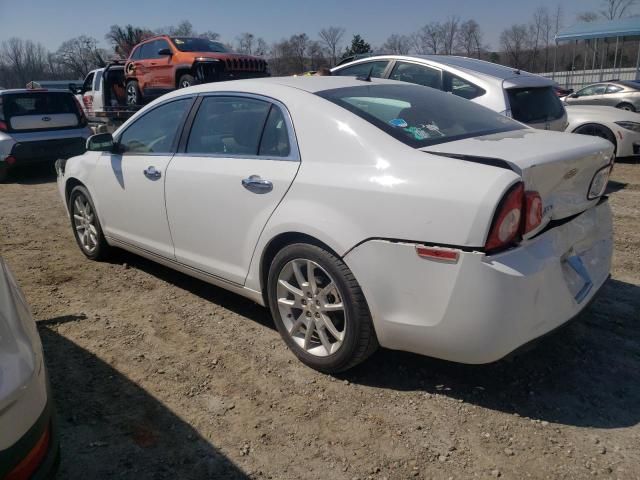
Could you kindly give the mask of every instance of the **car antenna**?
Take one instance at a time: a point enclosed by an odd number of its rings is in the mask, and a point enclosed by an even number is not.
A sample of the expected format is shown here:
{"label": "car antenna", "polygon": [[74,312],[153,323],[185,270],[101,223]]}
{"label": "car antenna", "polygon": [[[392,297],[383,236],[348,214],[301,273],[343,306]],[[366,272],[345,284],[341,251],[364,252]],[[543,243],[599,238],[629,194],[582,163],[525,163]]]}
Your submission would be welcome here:
{"label": "car antenna", "polygon": [[358,80],[359,80],[367,82],[371,82],[371,78],[373,67],[372,65],[369,70],[367,75],[365,76],[360,75],[355,78]]}

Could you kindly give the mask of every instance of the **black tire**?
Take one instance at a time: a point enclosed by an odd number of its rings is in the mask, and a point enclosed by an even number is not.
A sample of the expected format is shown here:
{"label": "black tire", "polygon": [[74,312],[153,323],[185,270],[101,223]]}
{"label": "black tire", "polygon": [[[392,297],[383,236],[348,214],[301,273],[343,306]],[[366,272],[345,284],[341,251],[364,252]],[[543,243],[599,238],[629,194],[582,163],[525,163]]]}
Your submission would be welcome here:
{"label": "black tire", "polygon": [[614,133],[607,127],[601,124],[589,123],[576,128],[573,132],[574,133],[593,136],[599,137],[608,140],[616,147],[617,147],[616,139]]}
{"label": "black tire", "polygon": [[0,183],[4,183],[6,180],[8,176],[9,167],[3,162],[4,163],[0,164]]}
{"label": "black tire", "polygon": [[[321,247],[304,243],[299,243],[286,246],[276,255],[269,267],[267,289],[269,306],[276,326],[284,341],[302,363],[318,371],[332,374],[347,370],[364,361],[379,347],[368,306],[362,290],[351,271],[342,260]],[[278,300],[278,279],[284,268],[293,260],[310,260],[329,274],[335,285],[344,309],[343,338],[341,346],[335,352],[325,356],[319,356],[309,353],[292,338],[281,317]],[[325,329],[324,336],[328,335]]]}
{"label": "black tire", "polygon": [[128,106],[138,106],[143,105],[143,98],[137,80],[129,80],[126,85],[126,102]]}
{"label": "black tire", "polygon": [[615,107],[627,111],[636,112],[636,109],[633,104],[627,103],[628,102],[624,102],[620,104]]}
{"label": "black tire", "polygon": [[[86,257],[92,260],[98,261],[106,259],[110,252],[110,247],[105,240],[101,226],[94,204],[88,191],[84,186],[78,185],[71,192],[69,199],[69,215],[73,233],[79,248]],[[77,201],[89,204],[94,219],[92,224],[95,229],[95,248],[91,250],[84,245],[77,227],[74,208]]]}
{"label": "black tire", "polygon": [[183,88],[187,88],[196,84],[195,79],[192,75],[188,74],[184,74],[182,75],[181,75],[178,81],[177,86],[178,89]]}

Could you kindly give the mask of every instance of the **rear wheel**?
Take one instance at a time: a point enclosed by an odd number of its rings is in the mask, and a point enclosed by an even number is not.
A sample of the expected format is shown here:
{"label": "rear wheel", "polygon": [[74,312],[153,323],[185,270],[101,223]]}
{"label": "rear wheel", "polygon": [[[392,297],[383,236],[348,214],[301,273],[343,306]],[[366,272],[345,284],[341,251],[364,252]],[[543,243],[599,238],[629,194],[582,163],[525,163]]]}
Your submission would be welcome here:
{"label": "rear wheel", "polygon": [[375,351],[378,345],[369,310],[363,294],[353,274],[340,258],[317,246],[306,244],[294,244],[286,247],[277,254],[270,267],[268,278],[268,299],[272,315],[279,332],[287,345],[303,363],[317,370],[327,373],[335,373],[346,370],[363,361]]}
{"label": "rear wheel", "polygon": [[178,88],[187,88],[191,86],[195,85],[195,79],[192,75],[188,74],[183,74],[179,79],[178,84]]}
{"label": "rear wheel", "polygon": [[128,106],[137,106],[142,105],[143,100],[141,92],[140,93],[138,82],[135,80],[129,80],[126,85],[126,101]]}
{"label": "rear wheel", "polygon": [[617,105],[616,109],[617,108],[628,111],[635,112],[636,110],[636,109],[633,104],[627,103],[626,102],[618,105]]}
{"label": "rear wheel", "polygon": [[70,196],[69,205],[70,217],[74,235],[80,249],[89,259],[96,260],[102,260],[108,255],[110,247],[105,240],[95,208],[90,196],[86,188],[82,186],[76,186],[72,191]]}
{"label": "rear wheel", "polygon": [[616,140],[615,136],[611,130],[605,126],[600,124],[585,124],[575,129],[573,133],[595,136],[609,140],[614,146],[617,146]]}

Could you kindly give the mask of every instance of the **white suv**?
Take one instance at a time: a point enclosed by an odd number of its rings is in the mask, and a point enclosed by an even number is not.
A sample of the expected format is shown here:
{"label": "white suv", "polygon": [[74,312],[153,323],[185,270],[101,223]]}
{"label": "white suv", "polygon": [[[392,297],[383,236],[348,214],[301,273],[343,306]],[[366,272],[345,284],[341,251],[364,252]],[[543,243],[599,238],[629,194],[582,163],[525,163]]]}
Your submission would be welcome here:
{"label": "white suv", "polygon": [[338,66],[332,69],[332,75],[345,76],[370,76],[414,83],[446,91],[467,99],[517,120],[534,128],[559,131],[564,131],[567,125],[567,115],[561,101],[557,97],[553,89],[554,83],[549,79],[517,69],[480,60],[457,56],[427,55],[404,56],[400,55],[382,55],[362,58]]}
{"label": "white suv", "polygon": [[92,134],[82,109],[70,91],[39,89],[0,90],[0,181],[5,179],[9,170],[16,166],[55,161],[59,158],[67,158],[84,152],[87,138]]}

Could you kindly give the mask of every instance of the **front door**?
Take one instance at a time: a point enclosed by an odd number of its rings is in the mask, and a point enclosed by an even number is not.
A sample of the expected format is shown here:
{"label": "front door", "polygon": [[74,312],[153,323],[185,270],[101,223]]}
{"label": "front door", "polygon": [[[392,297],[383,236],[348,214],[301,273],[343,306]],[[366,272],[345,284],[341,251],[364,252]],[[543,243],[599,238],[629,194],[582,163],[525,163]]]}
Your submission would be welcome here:
{"label": "front door", "polygon": [[244,283],[255,246],[263,228],[291,184],[299,168],[299,155],[285,109],[265,99],[226,95],[205,97],[200,105],[183,152],[176,155],[171,161],[167,171],[166,190],[167,214],[178,261],[197,269],[239,284]]}
{"label": "front door", "polygon": [[100,217],[105,235],[162,256],[173,259],[174,253],[165,209],[164,186],[167,167],[175,151],[177,138],[183,121],[192,103],[193,98],[182,98],[162,104],[137,119],[114,139],[122,150],[121,154],[103,153],[98,164],[95,177],[100,179],[94,187]]}

